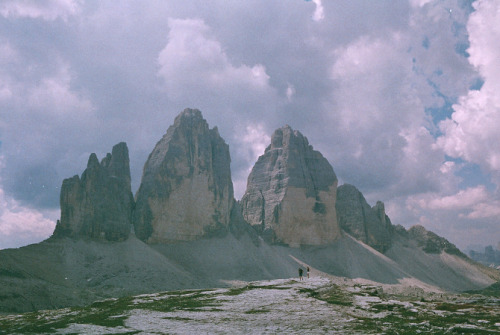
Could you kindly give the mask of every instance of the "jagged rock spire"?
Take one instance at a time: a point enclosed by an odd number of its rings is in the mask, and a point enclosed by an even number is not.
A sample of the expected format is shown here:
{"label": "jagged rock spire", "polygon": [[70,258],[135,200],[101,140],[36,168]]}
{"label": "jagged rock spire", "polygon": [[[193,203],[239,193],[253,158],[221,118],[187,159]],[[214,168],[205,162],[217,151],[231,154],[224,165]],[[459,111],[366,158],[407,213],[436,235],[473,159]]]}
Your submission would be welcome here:
{"label": "jagged rock spire", "polygon": [[81,177],[76,175],[63,181],[60,197],[61,217],[56,226],[54,236],[58,237],[62,236],[98,238],[114,241],[126,239],[130,231],[133,207],[134,203],[131,188],[131,184],[128,149],[126,144],[122,142],[114,146],[110,155],[109,152],[100,164],[95,153],[90,154],[87,166]]}

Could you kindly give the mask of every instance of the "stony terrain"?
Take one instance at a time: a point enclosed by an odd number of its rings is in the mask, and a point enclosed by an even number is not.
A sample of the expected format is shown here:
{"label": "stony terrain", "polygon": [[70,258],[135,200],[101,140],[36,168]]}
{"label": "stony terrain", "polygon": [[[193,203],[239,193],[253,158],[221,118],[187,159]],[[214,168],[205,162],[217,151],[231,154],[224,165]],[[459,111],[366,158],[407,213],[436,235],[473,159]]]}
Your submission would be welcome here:
{"label": "stony terrain", "polygon": [[233,282],[230,288],[203,290],[173,291],[98,301],[86,307],[37,312],[18,315],[0,316],[0,334],[76,334],[153,334],[157,333],[180,334],[208,333],[217,334],[389,334],[500,334],[500,299],[481,295],[461,294],[447,294],[437,291],[424,290],[409,283],[396,285],[383,285],[337,277],[321,277],[313,270],[310,278],[305,278],[301,281],[297,278],[252,282]]}

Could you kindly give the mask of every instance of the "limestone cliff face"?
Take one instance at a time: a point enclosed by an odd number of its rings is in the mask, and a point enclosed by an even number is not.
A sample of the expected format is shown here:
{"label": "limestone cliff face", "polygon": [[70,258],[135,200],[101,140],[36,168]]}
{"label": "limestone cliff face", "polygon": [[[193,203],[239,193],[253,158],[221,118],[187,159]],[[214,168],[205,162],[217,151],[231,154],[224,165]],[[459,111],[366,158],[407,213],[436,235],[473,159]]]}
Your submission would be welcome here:
{"label": "limestone cliff face", "polygon": [[335,206],[336,200],[337,178],[330,164],[321,154],[310,146],[307,139],[298,131],[294,131],[289,125],[276,130],[272,136],[271,144],[266,148],[264,155],[260,156],[248,178],[247,189],[241,201],[242,211],[245,220],[259,230],[268,241],[288,244],[292,246],[305,245],[317,245],[326,244],[336,239],[341,234],[337,223]]}
{"label": "limestone cliff face", "polygon": [[228,227],[234,200],[233,187],[231,179],[229,147],[219,135],[217,128],[210,129],[199,110],[186,109],[176,118],[174,123],[163,137],[156,145],[145,164],[141,184],[136,196],[136,206],[134,214],[135,233],[141,239],[150,243],[160,243],[185,240],[195,240],[214,230]]}
{"label": "limestone cliff face", "polygon": [[128,237],[132,221],[132,212],[134,203],[131,188],[131,184],[128,149],[126,144],[122,142],[114,146],[111,153],[106,156],[100,164],[95,154],[90,155],[87,166],[81,177],[77,175],[63,181],[60,197],[61,217],[56,226],[53,236],[62,236],[100,238],[112,241],[124,240]]}
{"label": "limestone cliff face", "polygon": [[354,185],[345,184],[338,187],[336,207],[340,226],[342,229],[357,239],[360,240],[381,252],[385,252],[391,245],[391,233],[392,225],[389,218],[385,213],[385,207],[383,203],[379,201],[374,207],[370,207],[362,194]]}

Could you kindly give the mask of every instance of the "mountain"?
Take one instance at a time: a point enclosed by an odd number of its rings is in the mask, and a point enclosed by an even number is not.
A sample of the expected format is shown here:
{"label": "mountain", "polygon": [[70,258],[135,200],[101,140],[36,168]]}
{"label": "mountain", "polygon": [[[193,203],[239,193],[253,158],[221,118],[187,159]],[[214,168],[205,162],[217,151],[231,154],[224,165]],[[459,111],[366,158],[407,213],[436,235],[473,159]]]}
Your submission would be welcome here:
{"label": "mountain", "polygon": [[291,246],[308,245],[322,245],[332,242],[340,236],[340,230],[337,220],[335,205],[336,201],[338,180],[331,165],[321,154],[310,146],[307,139],[300,132],[286,126],[275,131],[271,139],[271,143],[266,149],[264,154],[259,157],[248,178],[247,189],[241,201],[242,211],[245,220],[263,234],[267,241],[287,244]]}
{"label": "mountain", "polygon": [[210,129],[199,110],[185,109],[175,120],[174,124],[156,145],[145,164],[141,184],[136,196],[136,205],[134,215],[135,232],[140,239],[152,243],[166,243],[173,241],[198,239],[211,231],[228,228],[234,200],[230,168],[229,147],[219,135],[217,128]]}
{"label": "mountain", "polygon": [[357,239],[367,244],[381,252],[387,251],[391,247],[392,231],[392,225],[390,220],[385,213],[385,205],[380,201],[373,207],[369,206],[363,195],[355,186],[348,184],[344,184],[337,188],[337,198],[336,207],[339,223],[342,229]]}
{"label": "mountain", "polygon": [[111,241],[125,240],[128,236],[132,222],[132,213],[134,202],[131,190],[131,182],[128,149],[126,144],[122,142],[114,146],[111,154],[109,154],[99,163],[96,154],[90,154],[87,166],[80,179],[78,175],[63,181],[60,197],[61,217],[56,226],[54,236],[99,238]]}
{"label": "mountain", "polygon": [[275,131],[269,146],[256,163],[249,177],[246,193],[240,202],[234,200],[228,147],[215,128],[210,129],[199,110],[185,109],[155,147],[144,166],[141,184],[134,200],[130,188],[129,152],[125,143],[119,143],[100,163],[93,153],[82,175],[63,180],[61,191],[61,217],[51,238],[40,243],[16,249],[0,250],[0,311],[9,313],[87,304],[99,299],[170,290],[230,286],[233,281],[249,281],[295,277],[299,267],[309,267],[328,275],[406,286],[412,290],[457,291],[482,289],[500,280],[500,272],[471,261],[447,240],[418,226],[408,229],[391,223],[382,201],[371,207],[358,189],[351,185],[337,186],[338,180],[330,163],[308,143],[307,139],[298,131],[286,126]]}

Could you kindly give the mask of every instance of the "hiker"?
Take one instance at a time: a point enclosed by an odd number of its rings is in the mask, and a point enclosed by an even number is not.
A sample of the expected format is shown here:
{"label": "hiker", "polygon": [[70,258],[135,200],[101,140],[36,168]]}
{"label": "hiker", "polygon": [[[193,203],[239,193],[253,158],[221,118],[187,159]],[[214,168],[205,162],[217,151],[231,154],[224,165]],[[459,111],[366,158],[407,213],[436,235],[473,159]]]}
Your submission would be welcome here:
{"label": "hiker", "polygon": [[302,282],[303,278],[303,269],[301,268],[298,269],[299,274],[299,278]]}
{"label": "hiker", "polygon": [[310,278],[310,269],[311,268],[307,267],[307,278]]}

